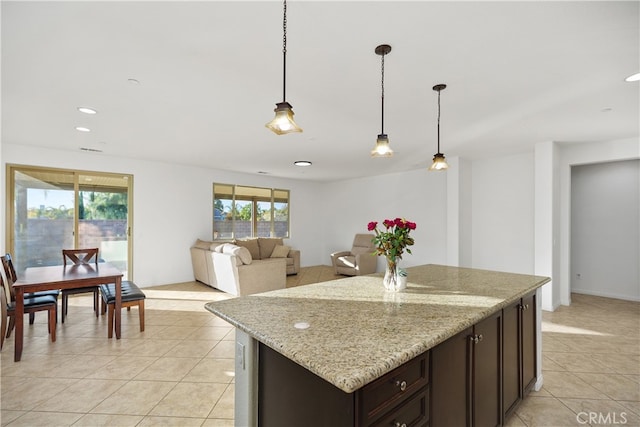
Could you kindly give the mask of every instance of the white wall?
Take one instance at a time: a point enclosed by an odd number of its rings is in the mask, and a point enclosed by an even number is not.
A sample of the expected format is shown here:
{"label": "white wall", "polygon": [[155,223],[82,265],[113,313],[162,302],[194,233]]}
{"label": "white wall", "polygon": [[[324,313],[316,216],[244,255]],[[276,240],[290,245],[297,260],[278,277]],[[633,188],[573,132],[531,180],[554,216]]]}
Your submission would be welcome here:
{"label": "white wall", "polygon": [[[414,234],[416,244],[402,262],[406,266],[428,263],[444,264],[450,261],[447,229],[457,220],[458,265],[533,274],[535,245],[534,212],[540,202],[534,190],[538,158],[532,152],[482,160],[460,161],[457,182],[447,183],[450,172],[436,173],[423,170],[330,183],[315,183],[144,161],[91,154],[29,148],[3,142],[1,147],[2,177],[2,223],[5,224],[5,163],[12,163],[88,170],[129,173],[134,174],[134,279],[143,286],[193,280],[188,249],[195,238],[210,238],[211,182],[222,182],[291,189],[291,238],[287,243],[301,250],[303,266],[329,264],[329,252],[350,247],[354,233],[366,231],[366,223],[401,216],[416,222],[418,227]],[[551,143],[551,154],[539,161],[549,163],[548,171],[560,170],[560,191],[542,192],[541,197],[550,197],[552,245],[560,245],[560,255],[551,253],[544,255],[552,258],[553,293],[559,292],[562,305],[570,303],[569,273],[570,187],[570,165],[640,158],[640,142],[635,139],[595,144],[583,144],[564,147]],[[449,199],[451,194],[460,199],[454,203]],[[379,272],[384,268],[379,259]],[[0,243],[4,248],[5,238]]]}
{"label": "white wall", "polygon": [[534,168],[533,152],[502,157],[472,161],[472,190],[471,202],[472,216],[472,224],[471,255],[472,267],[526,274],[534,274]]}
{"label": "white wall", "polygon": [[[304,181],[286,180],[260,175],[241,174],[217,170],[84,153],[18,146],[4,142],[2,146],[2,177],[6,175],[6,163],[97,171],[129,173],[134,175],[133,232],[133,247],[134,253],[133,278],[140,287],[193,280],[189,249],[196,238],[211,239],[212,182],[218,182],[291,189],[291,237],[287,242],[292,246],[301,249],[301,265],[315,265],[325,261],[323,248],[318,242],[322,234],[323,203],[316,197],[321,191],[321,185]],[[6,200],[6,189],[4,184],[2,190],[3,216]]]}
{"label": "white wall", "polygon": [[635,138],[629,139],[599,143],[583,144],[576,144],[560,147],[560,222],[559,237],[560,241],[559,284],[561,301],[562,305],[569,305],[571,301],[570,294],[571,290],[570,269],[570,252],[571,210],[570,206],[571,196],[571,166],[640,158],[640,139]]}
{"label": "white wall", "polygon": [[[367,224],[371,221],[377,221],[380,225],[384,219],[405,218],[416,223],[418,228],[410,234],[414,237],[415,245],[410,247],[412,254],[405,254],[400,265],[406,267],[428,263],[445,264],[447,253],[446,229],[447,213],[446,187],[447,173],[429,172],[425,169],[407,172],[326,184],[326,203],[329,208],[325,222],[326,243],[324,264],[330,264],[329,254],[336,251],[350,249],[355,233],[367,233]],[[384,261],[378,257],[378,271],[384,271]]]}
{"label": "white wall", "polygon": [[640,301],[640,160],[621,161],[574,166],[571,172],[571,292]]}

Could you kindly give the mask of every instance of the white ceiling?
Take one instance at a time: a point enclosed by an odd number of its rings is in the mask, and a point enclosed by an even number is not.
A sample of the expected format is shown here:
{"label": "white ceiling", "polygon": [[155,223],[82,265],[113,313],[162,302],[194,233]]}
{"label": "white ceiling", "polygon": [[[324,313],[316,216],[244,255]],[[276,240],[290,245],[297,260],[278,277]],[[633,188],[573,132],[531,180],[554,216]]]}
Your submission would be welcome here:
{"label": "white ceiling", "polygon": [[[273,176],[313,180],[334,180],[428,167],[436,150],[437,93],[431,87],[441,82],[449,86],[441,94],[441,148],[446,156],[479,157],[528,151],[538,142],[581,143],[639,137],[639,83],[624,82],[625,77],[640,71],[639,1],[554,2],[288,1],[287,101],[291,103],[304,133],[276,136],[263,126],[273,117],[274,103],[282,101],[282,3],[273,1],[145,2],[2,2],[2,142],[67,150],[96,149],[106,154],[251,173],[265,172]],[[390,44],[393,50],[385,57],[385,130],[396,153],[391,159],[369,157],[380,129],[380,57],[373,52],[377,44]],[[89,116],[76,111],[80,105],[98,109],[98,115]],[[294,160],[311,160],[311,168],[293,167]],[[75,126],[89,126],[91,133],[76,132]],[[139,86],[127,82],[137,78]]]}

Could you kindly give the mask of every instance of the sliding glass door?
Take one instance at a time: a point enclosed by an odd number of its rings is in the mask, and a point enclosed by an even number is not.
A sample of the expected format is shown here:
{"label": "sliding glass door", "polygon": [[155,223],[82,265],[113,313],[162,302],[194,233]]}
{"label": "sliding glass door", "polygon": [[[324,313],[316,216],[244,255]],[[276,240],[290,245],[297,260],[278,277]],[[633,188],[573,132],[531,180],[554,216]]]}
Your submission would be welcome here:
{"label": "sliding glass door", "polygon": [[62,263],[61,249],[99,247],[99,260],[112,263],[124,272],[126,278],[131,278],[131,253],[130,224],[132,176],[126,175],[8,165],[9,206],[8,249],[12,254],[19,275],[26,267],[44,265],[56,265]]}

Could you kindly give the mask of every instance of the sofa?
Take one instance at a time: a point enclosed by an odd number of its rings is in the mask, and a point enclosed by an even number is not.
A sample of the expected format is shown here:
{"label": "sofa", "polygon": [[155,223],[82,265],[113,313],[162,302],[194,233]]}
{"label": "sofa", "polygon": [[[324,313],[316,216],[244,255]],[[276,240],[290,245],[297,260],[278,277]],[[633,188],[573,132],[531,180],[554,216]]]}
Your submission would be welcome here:
{"label": "sofa", "polygon": [[298,274],[300,270],[300,251],[283,244],[283,238],[267,238],[259,237],[255,238],[239,239],[232,242],[239,246],[246,247],[249,251],[253,260],[263,260],[273,258],[284,258],[286,263],[286,274],[291,275]]}
{"label": "sofa", "polygon": [[230,294],[239,296],[285,288],[287,275],[298,273],[300,268],[300,251],[282,244],[282,239],[276,238],[258,238],[220,242],[212,242],[198,239],[190,249],[195,280]]}

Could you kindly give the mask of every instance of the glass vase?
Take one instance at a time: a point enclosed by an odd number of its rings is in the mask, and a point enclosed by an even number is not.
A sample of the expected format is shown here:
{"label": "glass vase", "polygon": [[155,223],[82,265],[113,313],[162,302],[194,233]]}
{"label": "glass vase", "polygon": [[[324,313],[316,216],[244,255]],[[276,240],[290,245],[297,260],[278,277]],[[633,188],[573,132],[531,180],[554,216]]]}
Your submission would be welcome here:
{"label": "glass vase", "polygon": [[397,262],[387,259],[387,263],[385,273],[383,280],[383,284],[386,291],[391,291],[395,292],[399,290],[398,283],[399,283],[398,278],[397,272],[398,272]]}

